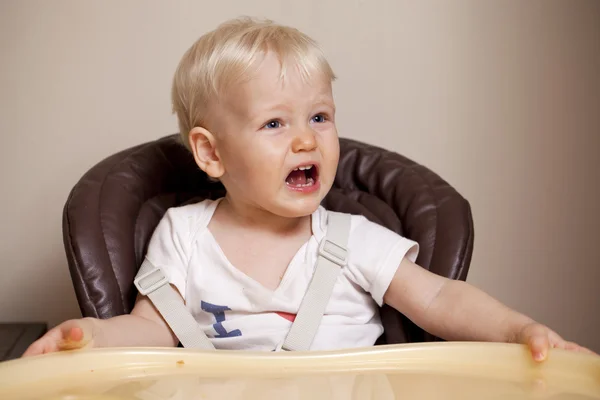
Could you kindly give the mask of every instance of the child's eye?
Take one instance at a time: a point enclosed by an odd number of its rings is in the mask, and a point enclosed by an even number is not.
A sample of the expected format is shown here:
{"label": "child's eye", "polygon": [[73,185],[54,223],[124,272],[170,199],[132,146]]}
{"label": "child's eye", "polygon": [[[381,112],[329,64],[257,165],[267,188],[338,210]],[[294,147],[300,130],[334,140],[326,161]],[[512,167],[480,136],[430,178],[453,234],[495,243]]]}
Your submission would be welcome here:
{"label": "child's eye", "polygon": [[268,122],[263,126],[263,128],[268,129],[276,129],[281,127],[281,125],[280,121],[277,120],[273,120]]}
{"label": "child's eye", "polygon": [[313,117],[312,117],[311,121],[317,123],[322,123],[326,121],[326,119],[325,115],[321,114],[318,114]]}

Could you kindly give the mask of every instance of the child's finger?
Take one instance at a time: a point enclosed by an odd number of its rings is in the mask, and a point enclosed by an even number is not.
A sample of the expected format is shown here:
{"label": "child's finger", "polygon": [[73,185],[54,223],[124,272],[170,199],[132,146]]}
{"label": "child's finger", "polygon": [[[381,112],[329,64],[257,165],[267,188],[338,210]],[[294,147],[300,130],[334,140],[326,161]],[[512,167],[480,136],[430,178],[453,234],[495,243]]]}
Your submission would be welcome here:
{"label": "child's finger", "polygon": [[566,342],[566,341],[560,346],[557,347],[562,348],[566,350],[574,351],[578,351],[580,348],[581,347],[572,342]]}
{"label": "child's finger", "polygon": [[87,346],[91,340],[91,326],[84,320],[69,320],[51,329],[42,337],[29,346],[22,356],[24,357],[35,356],[65,350],[80,349]]}
{"label": "child's finger", "polygon": [[580,351],[584,352],[584,353],[596,356],[599,354],[585,347],[580,347]]}
{"label": "child's finger", "polygon": [[593,355],[597,355],[597,354],[589,349],[572,342],[565,342],[564,349],[571,351],[581,352],[584,353]]}
{"label": "child's finger", "polygon": [[30,345],[24,353],[22,357],[27,357],[31,356],[40,355],[56,351],[58,352],[57,343],[62,340],[64,336],[61,325],[59,325],[51,329],[39,339]]}
{"label": "child's finger", "polygon": [[76,326],[71,328],[66,336],[68,339],[76,341],[81,341],[84,337],[84,333],[82,328],[78,326]]}
{"label": "child's finger", "polygon": [[548,350],[550,345],[548,336],[544,330],[539,332],[533,332],[528,338],[527,343],[532,353],[534,360],[540,362],[545,360],[547,356]]}
{"label": "child's finger", "polygon": [[26,350],[23,354],[22,357],[27,357],[39,355],[44,354],[45,350],[44,352],[46,346],[45,339],[40,339],[31,344]]}
{"label": "child's finger", "polygon": [[66,324],[62,327],[63,335],[63,339],[57,343],[58,350],[68,350],[79,349],[85,347],[89,340],[86,340],[84,331],[82,327],[76,323],[71,324]]}
{"label": "child's finger", "polygon": [[551,332],[544,326],[540,324],[534,323],[523,328],[519,335],[519,343],[527,345],[530,350],[535,361],[541,362],[546,359],[550,343],[549,333]]}

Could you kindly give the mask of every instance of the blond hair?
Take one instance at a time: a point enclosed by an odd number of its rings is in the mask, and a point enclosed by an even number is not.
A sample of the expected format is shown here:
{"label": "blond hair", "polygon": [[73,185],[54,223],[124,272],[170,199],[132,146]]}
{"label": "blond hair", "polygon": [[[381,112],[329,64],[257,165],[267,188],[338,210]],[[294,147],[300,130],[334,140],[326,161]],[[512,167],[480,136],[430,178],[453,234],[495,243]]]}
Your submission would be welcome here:
{"label": "blond hair", "polygon": [[269,20],[257,20],[249,18],[241,18],[224,22],[214,30],[200,37],[185,53],[178,66],[173,79],[172,92],[173,111],[177,116],[181,136],[184,144],[189,147],[188,138],[190,130],[197,126],[204,126],[210,104],[218,100],[231,84],[237,83],[250,77],[252,70],[262,59],[267,51],[273,51],[278,57],[281,63],[281,79],[285,79],[286,71],[291,67],[297,68],[304,80],[308,80],[315,71],[330,81],[335,80],[335,76],[322,51],[312,39],[296,29],[276,24]]}

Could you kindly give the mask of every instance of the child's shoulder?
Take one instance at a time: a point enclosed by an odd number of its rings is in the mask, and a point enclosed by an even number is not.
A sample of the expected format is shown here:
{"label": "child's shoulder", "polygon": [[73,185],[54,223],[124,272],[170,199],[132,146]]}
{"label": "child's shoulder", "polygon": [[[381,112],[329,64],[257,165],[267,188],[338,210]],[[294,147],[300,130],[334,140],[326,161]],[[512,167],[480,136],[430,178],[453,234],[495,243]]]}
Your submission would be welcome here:
{"label": "child's shoulder", "polygon": [[[411,239],[385,226],[381,223],[375,222],[361,214],[347,213],[343,213],[350,216],[350,229],[348,241],[350,247],[359,247],[363,249],[384,249],[390,246],[399,246],[410,248],[414,247],[418,249],[418,244]],[[313,225],[313,230],[316,234],[318,240],[321,240],[326,234],[328,227],[328,210],[320,206],[314,215],[318,216],[318,223]]]}
{"label": "child's shoulder", "polygon": [[[383,265],[389,262],[394,268],[398,266],[403,257],[408,256],[413,263],[418,255],[419,247],[418,243],[388,228],[382,224],[374,222],[365,216],[360,214],[352,214],[344,213],[350,216],[350,231],[348,237],[348,243],[347,247],[350,252],[350,263],[367,269],[377,265]],[[321,219],[325,233],[329,227],[327,224],[327,210],[320,208]]]}
{"label": "child's shoulder", "polygon": [[[361,214],[347,213],[342,213],[350,217],[350,235],[359,233],[364,234],[372,233],[376,234],[382,231],[393,232],[378,223],[373,222]],[[321,205],[314,215],[318,219],[318,230],[324,233],[327,231],[329,222],[328,213],[333,210],[328,210]]]}
{"label": "child's shoulder", "polygon": [[209,199],[205,199],[198,202],[181,205],[168,208],[168,209],[165,215],[175,216],[180,218],[182,217],[186,218],[189,217],[200,216],[205,213],[214,212],[214,207],[215,209],[221,199],[213,200]]}
{"label": "child's shoulder", "polygon": [[183,229],[187,228],[190,229],[194,228],[197,229],[203,226],[207,226],[220,200],[205,199],[199,202],[172,207],[168,209],[162,219],[171,225]]}

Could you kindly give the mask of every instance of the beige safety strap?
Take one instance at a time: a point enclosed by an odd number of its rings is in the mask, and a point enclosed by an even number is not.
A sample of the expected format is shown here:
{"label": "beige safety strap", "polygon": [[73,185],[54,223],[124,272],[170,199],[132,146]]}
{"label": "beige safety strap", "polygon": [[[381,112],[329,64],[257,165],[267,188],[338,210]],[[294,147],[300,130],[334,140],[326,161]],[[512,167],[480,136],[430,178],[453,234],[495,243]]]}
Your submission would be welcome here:
{"label": "beige safety strap", "polygon": [[156,267],[146,259],[142,264],[134,281],[139,293],[149,298],[177,337],[185,348],[192,348],[208,350],[214,350],[214,347],[202,329],[193,316],[186,307],[181,297],[169,283],[167,276],[161,269]]}
{"label": "beige safety strap", "polygon": [[320,243],[317,264],[311,281],[299,308],[296,318],[281,348],[285,351],[308,351],[310,348],[319,327],[336,282],[342,268],[347,264],[348,256],[347,244],[350,230],[351,215],[328,211],[328,226],[326,236]]}

